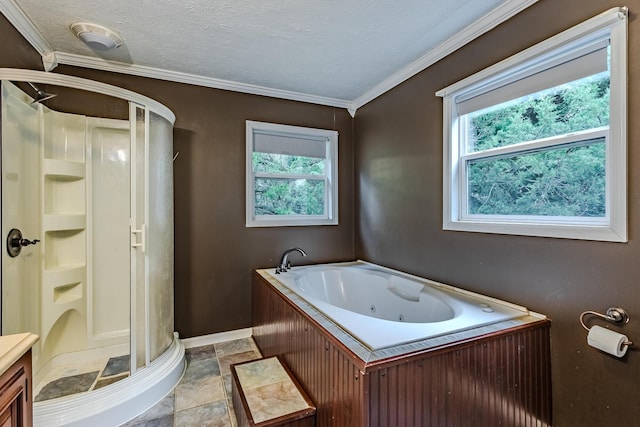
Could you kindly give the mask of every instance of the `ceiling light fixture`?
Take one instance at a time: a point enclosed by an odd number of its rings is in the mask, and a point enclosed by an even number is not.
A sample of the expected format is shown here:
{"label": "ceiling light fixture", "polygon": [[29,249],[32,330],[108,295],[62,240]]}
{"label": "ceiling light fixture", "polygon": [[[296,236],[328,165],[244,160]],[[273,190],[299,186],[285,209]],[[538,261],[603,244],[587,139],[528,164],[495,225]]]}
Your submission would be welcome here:
{"label": "ceiling light fixture", "polygon": [[116,48],[122,45],[123,41],[119,35],[107,28],[96,24],[84,22],[78,22],[71,25],[70,28],[76,36],[91,48],[98,50],[107,50]]}

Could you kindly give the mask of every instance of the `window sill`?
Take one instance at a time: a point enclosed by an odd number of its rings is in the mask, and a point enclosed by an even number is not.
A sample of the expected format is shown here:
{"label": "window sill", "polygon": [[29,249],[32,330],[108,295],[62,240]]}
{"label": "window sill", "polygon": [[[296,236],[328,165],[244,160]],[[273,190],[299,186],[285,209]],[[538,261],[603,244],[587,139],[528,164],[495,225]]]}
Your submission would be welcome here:
{"label": "window sill", "polygon": [[302,226],[315,226],[334,225],[338,225],[338,219],[318,218],[296,218],[268,217],[266,218],[260,218],[247,221],[246,226],[247,228],[260,227],[279,227]]}
{"label": "window sill", "polygon": [[474,220],[472,221],[445,221],[443,225],[443,230],[450,231],[461,231],[483,233],[517,235],[571,239],[599,241],[618,242],[623,243],[628,241],[627,236],[626,224],[617,226],[603,225],[577,225],[555,224],[536,224],[519,222],[515,221],[507,223],[503,222],[483,221]]}

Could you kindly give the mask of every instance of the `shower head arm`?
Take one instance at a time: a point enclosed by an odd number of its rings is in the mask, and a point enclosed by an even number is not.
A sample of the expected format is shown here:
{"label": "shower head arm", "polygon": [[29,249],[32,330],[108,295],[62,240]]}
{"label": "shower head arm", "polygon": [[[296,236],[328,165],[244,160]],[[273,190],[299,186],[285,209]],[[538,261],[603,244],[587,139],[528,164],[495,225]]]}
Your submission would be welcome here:
{"label": "shower head arm", "polygon": [[36,93],[35,97],[31,104],[37,103],[41,103],[56,96],[57,96],[57,94],[53,94],[45,92],[45,91],[38,88],[32,83],[28,81],[25,83],[28,83],[33,89]]}

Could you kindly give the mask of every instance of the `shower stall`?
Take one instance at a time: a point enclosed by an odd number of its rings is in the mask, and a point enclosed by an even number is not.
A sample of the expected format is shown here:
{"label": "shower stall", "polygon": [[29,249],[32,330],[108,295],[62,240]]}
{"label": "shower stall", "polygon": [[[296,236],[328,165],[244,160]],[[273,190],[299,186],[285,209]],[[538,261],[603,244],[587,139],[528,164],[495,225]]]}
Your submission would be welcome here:
{"label": "shower stall", "polygon": [[[32,331],[41,338],[33,349],[34,395],[34,424],[39,425],[118,425],[151,406],[171,390],[184,371],[184,348],[173,331],[173,203],[172,146],[173,112],[150,98],[116,87],[71,76],[27,70],[0,69],[1,91],[2,223],[1,328],[2,335]],[[88,381],[89,388],[67,394],[55,390],[77,374]],[[99,386],[104,360],[116,360],[126,366]],[[104,109],[106,118],[77,111],[83,105],[93,111]],[[99,108],[91,108],[91,102],[80,101],[84,95],[95,100]]]}

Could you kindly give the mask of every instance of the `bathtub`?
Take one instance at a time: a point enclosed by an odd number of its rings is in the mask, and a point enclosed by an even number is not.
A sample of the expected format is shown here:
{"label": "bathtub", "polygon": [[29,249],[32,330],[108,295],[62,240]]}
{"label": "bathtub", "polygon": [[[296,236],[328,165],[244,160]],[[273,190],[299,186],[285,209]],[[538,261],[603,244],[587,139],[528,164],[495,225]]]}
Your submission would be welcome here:
{"label": "bathtub", "polygon": [[373,351],[476,328],[512,319],[524,317],[530,314],[526,308],[499,300],[362,261],[348,263],[295,267],[284,273],[276,274],[274,270],[267,270],[270,275],[307,302],[369,349]]}
{"label": "bathtub", "polygon": [[259,269],[252,274],[252,336],[264,357],[280,356],[316,404],[316,427],[351,426],[409,427],[420,425],[460,425],[551,426],[551,404],[550,321],[543,315],[509,303],[363,262],[296,267],[285,273],[275,274],[275,269]]}

